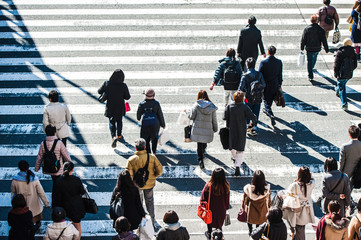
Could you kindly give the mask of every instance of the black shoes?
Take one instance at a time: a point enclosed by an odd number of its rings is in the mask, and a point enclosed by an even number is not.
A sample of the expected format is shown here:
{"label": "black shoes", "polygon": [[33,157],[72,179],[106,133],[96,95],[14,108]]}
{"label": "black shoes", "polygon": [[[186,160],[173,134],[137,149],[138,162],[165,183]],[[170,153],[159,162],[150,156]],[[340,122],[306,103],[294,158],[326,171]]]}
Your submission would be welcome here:
{"label": "black shoes", "polygon": [[117,137],[113,137],[113,140],[111,146],[112,148],[116,148],[117,143],[118,139]]}
{"label": "black shoes", "polygon": [[200,159],[199,164],[200,169],[204,169],[205,165],[204,167],[204,163],[202,159],[201,161]]}
{"label": "black shoes", "polygon": [[235,171],[234,176],[240,176],[240,167],[236,167]]}
{"label": "black shoes", "polygon": [[274,115],[269,113],[269,112],[264,108],[262,109],[265,114],[271,119],[271,122],[272,126],[276,125],[276,123]]}

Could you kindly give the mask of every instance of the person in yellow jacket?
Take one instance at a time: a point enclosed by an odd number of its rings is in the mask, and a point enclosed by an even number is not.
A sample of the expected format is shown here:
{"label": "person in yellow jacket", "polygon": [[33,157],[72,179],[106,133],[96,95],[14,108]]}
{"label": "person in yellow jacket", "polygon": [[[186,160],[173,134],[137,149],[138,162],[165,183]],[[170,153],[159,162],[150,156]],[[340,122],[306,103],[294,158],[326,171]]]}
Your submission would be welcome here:
{"label": "person in yellow jacket", "polygon": [[[140,193],[141,200],[143,199],[142,194],[143,192],[146,207],[148,212],[151,217],[155,230],[157,230],[161,227],[155,222],[154,204],[153,189],[156,182],[156,178],[162,174],[163,168],[160,162],[154,154],[149,154],[149,163],[148,167],[149,175],[148,179],[146,183],[143,187],[139,189]],[[147,160],[146,141],[142,138],[140,138],[135,141],[135,148],[136,150],[133,156],[129,158],[126,165],[126,169],[131,175],[132,179],[139,168],[143,168],[146,164]]]}

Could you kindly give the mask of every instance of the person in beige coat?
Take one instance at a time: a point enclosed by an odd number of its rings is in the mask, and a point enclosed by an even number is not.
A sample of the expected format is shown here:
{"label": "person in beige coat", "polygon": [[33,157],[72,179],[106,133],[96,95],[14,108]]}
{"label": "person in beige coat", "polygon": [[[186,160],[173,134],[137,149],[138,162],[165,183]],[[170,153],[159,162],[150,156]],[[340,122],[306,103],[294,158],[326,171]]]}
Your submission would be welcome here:
{"label": "person in beige coat", "polygon": [[22,194],[26,200],[26,204],[29,208],[33,215],[33,223],[36,223],[38,229],[40,226],[40,221],[42,217],[43,206],[41,200],[46,207],[49,207],[49,202],[46,196],[42,186],[39,180],[29,168],[29,163],[24,160],[20,160],[18,165],[20,172],[15,176],[13,178],[11,185],[11,197],[17,194]]}
{"label": "person in beige coat", "polygon": [[57,91],[53,90],[49,92],[48,96],[50,103],[44,107],[43,120],[43,124],[44,132],[46,127],[46,126],[51,125],[55,126],[57,131],[57,136],[64,144],[66,146],[67,139],[70,135],[70,131],[69,126],[71,122],[71,115],[69,110],[67,106],[64,104],[59,103],[59,95]]}
{"label": "person in beige coat", "polygon": [[348,226],[350,222],[351,221],[347,218],[343,218],[339,215],[341,207],[337,200],[333,200],[329,203],[328,208],[328,210],[330,214],[325,216],[325,239],[328,240],[347,240],[348,238]]}
{"label": "person in beige coat", "polygon": [[361,198],[360,198],[357,205],[357,211],[358,211],[356,215],[352,217],[352,218],[348,227],[348,240],[359,240],[358,236],[357,238],[358,231],[359,233],[359,229],[361,226]]}
{"label": "person in beige coat", "polygon": [[57,239],[66,240],[78,240],[79,236],[79,232],[78,231],[74,226],[74,225],[70,223],[65,221],[66,213],[64,209],[60,207],[55,207],[52,213],[52,217],[53,223],[48,225],[48,227],[45,234],[43,238],[43,240],[53,240]]}

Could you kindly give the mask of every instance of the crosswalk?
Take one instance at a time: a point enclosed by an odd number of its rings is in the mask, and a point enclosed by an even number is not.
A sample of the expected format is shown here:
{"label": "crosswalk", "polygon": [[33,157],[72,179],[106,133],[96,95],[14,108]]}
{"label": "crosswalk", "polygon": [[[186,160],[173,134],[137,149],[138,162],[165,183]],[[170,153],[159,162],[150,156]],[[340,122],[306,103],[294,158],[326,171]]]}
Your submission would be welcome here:
{"label": "crosswalk", "polygon": [[[320,5],[312,0],[258,0],[250,2],[243,0],[121,0],[1,0],[0,16],[0,226],[0,239],[6,239],[9,228],[6,221],[7,214],[11,207],[10,200],[11,179],[17,172],[17,161],[24,159],[34,166],[40,143],[44,138],[42,123],[43,106],[48,103],[47,95],[50,90],[57,89],[72,113],[71,135],[68,141],[68,149],[75,164],[75,173],[80,176],[99,206],[99,212],[94,215],[88,213],[82,222],[83,239],[108,239],[115,234],[108,214],[110,197],[118,175],[134,151],[133,141],[139,137],[140,126],[135,116],[138,104],[145,96],[141,93],[148,87],[153,87],[163,110],[171,139],[166,145],[158,147],[158,156],[165,169],[155,188],[155,205],[156,217],[159,223],[167,210],[172,209],[178,213],[181,222],[189,231],[192,239],[204,239],[205,224],[196,216],[196,209],[203,186],[210,178],[213,168],[220,166],[224,168],[231,187],[231,225],[223,228],[227,239],[247,239],[247,226],[236,221],[237,212],[240,208],[244,185],[250,182],[253,172],[258,169],[263,170],[274,194],[289,185],[296,176],[299,167],[305,165],[310,168],[318,184],[314,196],[320,193],[324,159],[330,156],[338,158],[339,147],[348,140],[347,129],[350,124],[357,124],[361,115],[360,81],[361,69],[356,69],[347,89],[349,96],[349,113],[342,112],[340,100],[335,96],[333,72],[334,54],[321,52],[316,65],[317,70],[313,84],[308,81],[306,67],[297,67],[297,61],[302,31],[308,23],[310,15],[316,13]],[[196,159],[196,144],[183,142],[183,126],[176,124],[179,113],[192,106],[200,89],[208,89],[219,59],[223,58],[227,49],[231,47],[236,48],[240,31],[251,14],[257,16],[257,26],[261,29],[265,47],[273,43],[277,48],[277,55],[284,63],[284,91],[287,104],[285,108],[274,107],[277,125],[272,127],[270,121],[264,114],[260,114],[259,135],[254,138],[248,138],[240,177],[234,177],[230,152],[222,149],[218,134],[208,146],[204,171],[198,167]],[[97,90],[116,68],[122,68],[132,97],[129,102],[132,109],[124,119],[124,143],[119,143],[116,149],[112,149],[107,119],[103,115],[105,106],[97,101]],[[341,19],[339,27],[343,38],[350,35],[347,19],[351,11],[352,4],[345,0],[333,0]],[[217,116],[219,127],[223,127],[223,89],[218,87],[208,92],[211,99],[218,107]],[[38,172],[38,176],[49,199],[51,194],[51,178]],[[44,222],[38,237],[42,236],[50,219],[50,209],[46,208],[44,212]],[[313,231],[309,225],[307,231],[308,239],[312,239]],[[361,197],[361,192],[353,192],[355,200]],[[316,208],[316,216],[320,216],[320,211]],[[264,58],[259,56],[258,63]]]}

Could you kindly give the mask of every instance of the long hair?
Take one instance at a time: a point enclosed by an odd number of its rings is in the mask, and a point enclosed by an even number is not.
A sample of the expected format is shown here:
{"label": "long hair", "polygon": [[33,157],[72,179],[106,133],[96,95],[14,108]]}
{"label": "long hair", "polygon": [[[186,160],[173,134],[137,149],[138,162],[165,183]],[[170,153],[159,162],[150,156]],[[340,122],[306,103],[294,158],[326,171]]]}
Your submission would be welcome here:
{"label": "long hair", "polygon": [[63,174],[64,178],[65,178],[69,177],[70,173],[74,168],[74,164],[71,162],[66,162],[63,166]]}
{"label": "long hair", "polygon": [[122,170],[124,171],[121,171],[118,177],[117,183],[115,188],[116,196],[117,197],[121,196],[121,194],[123,191],[127,191],[133,187],[136,187],[132,179],[131,178],[130,173],[126,170]]}
{"label": "long hair", "polygon": [[32,177],[35,177],[34,173],[29,169],[29,163],[26,161],[25,160],[21,160],[20,162],[19,160],[18,166],[19,170],[23,172],[26,172],[27,176],[26,174],[26,181],[28,185],[30,181],[31,176]]}
{"label": "long hair", "polygon": [[328,157],[325,161],[324,166],[324,170],[325,172],[329,172],[335,170],[337,170],[337,163],[336,159],[332,157]]}
{"label": "long hair", "polygon": [[340,204],[337,200],[333,200],[329,202],[328,207],[331,214],[331,219],[333,222],[337,222],[336,221],[341,219],[341,215],[340,217],[339,212],[341,208]]}
{"label": "long hair", "polygon": [[307,184],[310,183],[311,179],[311,174],[309,168],[305,166],[303,166],[299,169],[298,174],[297,182],[301,183],[300,184],[301,188],[301,191],[303,187],[304,189],[304,195],[307,196]]}
{"label": "long hair", "polygon": [[266,182],[264,173],[260,170],[256,170],[254,173],[251,184],[255,186],[254,192],[253,193],[257,195],[263,195],[265,193],[267,184]]}
{"label": "long hair", "polygon": [[198,100],[203,100],[210,101],[210,100],[206,91],[205,90],[201,90],[198,92],[197,99]]}
{"label": "long hair", "polygon": [[212,191],[214,195],[219,196],[224,194],[228,194],[230,190],[230,186],[228,182],[225,177],[225,172],[223,168],[216,168],[213,172],[210,180],[209,183],[212,184]]}

